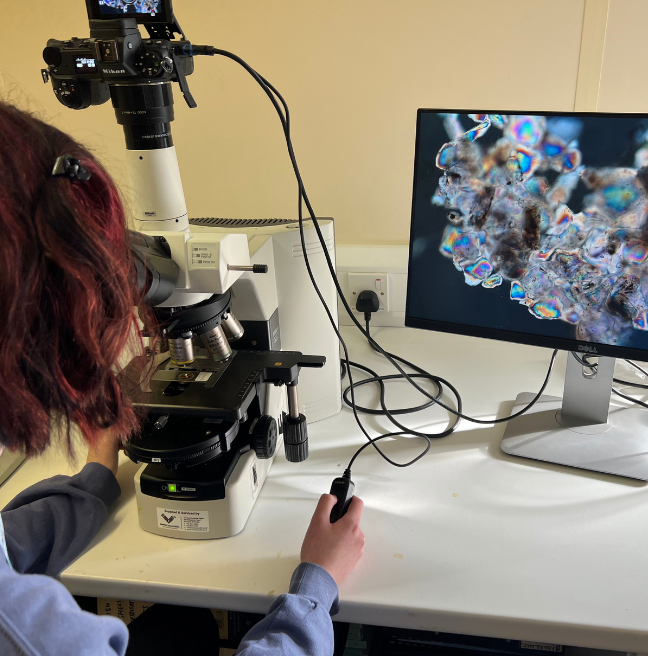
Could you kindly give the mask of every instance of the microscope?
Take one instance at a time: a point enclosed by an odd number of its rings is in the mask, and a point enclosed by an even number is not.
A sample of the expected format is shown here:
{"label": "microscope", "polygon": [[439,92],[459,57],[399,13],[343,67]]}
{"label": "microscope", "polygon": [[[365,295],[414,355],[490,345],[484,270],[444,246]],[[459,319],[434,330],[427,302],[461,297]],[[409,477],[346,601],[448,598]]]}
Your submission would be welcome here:
{"label": "microscope", "polygon": [[[134,191],[134,228],[129,234],[135,275],[145,303],[152,307],[162,332],[161,346],[154,350],[137,402],[147,414],[142,430],[123,446],[130,459],[141,464],[135,479],[140,528],[159,535],[188,539],[232,537],[244,528],[282,440],[287,461],[300,462],[308,458],[307,414],[312,422],[336,414],[341,408],[339,347],[334,334],[326,328],[326,317],[307,276],[297,220],[274,219],[189,218],[170,126],[174,118],[172,83],[177,83],[190,109],[197,107],[186,78],[194,72],[194,56],[210,54],[208,46],[196,46],[186,39],[174,15],[171,0],[86,0],[91,37],[49,41],[42,55],[48,67],[42,70],[43,82],[51,82],[56,97],[66,107],[79,110],[111,100],[118,122],[124,129],[128,167]],[[337,308],[335,289],[326,273],[324,254],[311,221],[303,221],[304,237],[313,272],[322,279],[321,291],[330,308]],[[334,257],[333,219],[318,219],[330,254]],[[310,350],[322,355],[302,355]]]}

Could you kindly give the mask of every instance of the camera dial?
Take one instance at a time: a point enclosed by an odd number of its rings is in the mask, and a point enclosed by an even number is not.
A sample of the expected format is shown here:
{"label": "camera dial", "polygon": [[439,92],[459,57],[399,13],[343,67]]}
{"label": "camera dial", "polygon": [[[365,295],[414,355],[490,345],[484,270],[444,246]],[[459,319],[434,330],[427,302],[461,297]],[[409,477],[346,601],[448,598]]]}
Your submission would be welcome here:
{"label": "camera dial", "polygon": [[145,51],[137,58],[136,65],[143,75],[150,78],[156,77],[164,73],[165,69],[162,65],[162,57],[157,52]]}

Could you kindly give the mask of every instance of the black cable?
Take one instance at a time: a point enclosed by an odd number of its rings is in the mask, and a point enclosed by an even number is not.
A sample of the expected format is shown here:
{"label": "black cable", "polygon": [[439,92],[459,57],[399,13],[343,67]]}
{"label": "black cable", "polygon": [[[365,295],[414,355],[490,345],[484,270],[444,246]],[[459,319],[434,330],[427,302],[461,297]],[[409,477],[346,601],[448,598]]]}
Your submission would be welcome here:
{"label": "black cable", "polygon": [[[232,59],[248,71],[262,88],[271,101],[281,120],[292,165],[298,182],[299,192],[298,212],[301,244],[305,263],[310,280],[333,328],[344,353],[344,359],[351,386],[352,409],[356,422],[364,435],[384,459],[395,466],[410,466],[428,452],[431,446],[428,434],[404,428],[409,434],[426,439],[426,449],[416,458],[406,464],[396,463],[383,453],[368,433],[361,421],[356,407],[352,376],[347,347],[328,306],[320,291],[311,268],[306,247],[303,222],[302,199],[306,202],[310,214],[330,270],[332,273],[337,290],[351,317],[358,324],[343,296],[328,253],[328,249],[305,191],[292,146],[290,135],[290,116],[287,104],[279,92],[266,80],[240,58],[232,53],[214,48],[213,53]],[[448,430],[438,435],[443,437],[453,431],[457,421]],[[272,94],[274,93],[283,107],[284,115]]]}
{"label": "black cable", "polygon": [[648,385],[638,383],[619,379],[615,378],[613,378],[613,382],[624,385],[625,386],[642,389],[648,389]]}
{"label": "black cable", "polygon": [[[454,409],[442,401],[429,393],[414,381],[414,375],[410,375],[397,363],[403,359],[384,350],[363,327],[354,315],[343,293],[323,235],[312,206],[306,192],[293,149],[290,133],[290,116],[287,104],[277,89],[238,56],[230,52],[214,48],[204,54],[216,54],[231,59],[243,67],[257,82],[269,98],[278,114],[284,130],[288,152],[298,184],[299,193],[298,214],[300,237],[305,263],[309,277],[343,350],[350,386],[351,406],[356,422],[365,436],[384,459],[396,465],[379,448],[375,443],[379,438],[370,438],[359,417],[356,404],[348,350],[329,308],[320,291],[312,271],[308,257],[304,234],[303,203],[305,204],[322,249],[329,271],[340,301],[351,319],[373,348],[387,359],[412,386],[429,399],[456,417],[456,421],[448,429],[432,437],[440,437],[452,433],[461,418],[474,423],[489,425],[506,421],[524,414],[537,402],[547,385],[556,359],[557,351],[553,352],[547,374],[540,391],[530,404],[515,414],[505,418],[492,420],[480,420],[464,415],[461,411],[461,399],[455,388],[444,381],[456,396],[458,410]],[[427,441],[425,451],[405,466],[412,464],[430,450],[431,444],[429,440],[430,435],[406,428],[400,424],[391,415],[387,415],[394,424],[400,427],[409,434],[422,437]]]}
{"label": "black cable", "polygon": [[634,362],[630,360],[626,359],[625,362],[626,362],[641,372],[644,376],[648,377],[648,372]]}
{"label": "black cable", "polygon": [[[355,366],[371,374],[372,378],[363,380],[358,383],[350,383],[343,395],[343,400],[349,405],[347,395],[349,391],[353,392],[352,388],[372,382],[379,383],[381,390],[380,399],[382,410],[367,409],[357,406],[358,410],[372,414],[386,415],[393,424],[403,429],[406,428],[393,419],[395,412],[387,409],[384,402],[384,380],[403,379],[399,374],[379,376],[366,366],[351,362],[351,366]],[[517,417],[526,412],[537,402],[543,393],[550,378],[557,354],[557,350],[554,350],[546,376],[540,390],[530,403],[521,410],[511,416],[490,420],[476,420],[471,418],[472,421],[490,425],[505,422]],[[435,382],[448,385],[461,404],[461,398],[457,390],[446,380],[430,374],[421,368],[393,353],[389,353],[389,355],[419,372],[418,376],[431,379]],[[351,466],[358,454],[370,444],[364,444],[353,456],[346,470],[351,470]],[[456,421],[452,426],[450,432],[454,431],[462,415],[460,404],[457,412],[453,413],[458,417]],[[418,411],[423,408],[413,408],[401,409],[402,414],[405,414]],[[389,437],[403,434],[403,430],[386,434],[381,437]],[[428,437],[441,437],[445,434],[436,434]],[[367,331],[369,331],[369,324],[367,320]],[[382,438],[378,436],[374,441]],[[424,407],[429,407],[429,404]]]}
{"label": "black cable", "polygon": [[[353,383],[354,390],[364,385],[377,383],[380,387],[381,405],[384,397],[385,387],[384,382],[397,379],[404,380],[403,376],[399,374],[383,375],[379,375],[368,367],[350,360],[349,364],[353,367],[368,373],[371,377]],[[399,415],[410,414],[424,410],[435,404],[432,400],[415,407],[402,408],[389,410],[381,409],[367,408],[356,404],[356,408],[364,414],[377,415],[385,415],[389,412],[393,415]],[[442,394],[442,388],[433,377],[426,373],[409,374],[413,378],[423,378],[431,380],[437,384],[438,394],[438,399]],[[343,401],[351,408],[351,402],[348,397],[351,390],[350,384],[343,392]]]}
{"label": "black cable", "polygon": [[[508,421],[522,415],[535,405],[545,390],[551,376],[557,355],[558,351],[554,350],[552,355],[547,373],[539,391],[529,404],[519,411],[509,416],[497,419],[493,419],[483,420],[470,417],[465,415],[460,411],[451,410],[452,414],[458,417],[474,423],[489,425]],[[392,353],[386,352],[392,358],[401,362],[417,371],[425,377],[429,377],[436,380],[440,381],[454,391],[455,395],[459,396],[454,387],[446,380],[430,374],[412,363]],[[381,377],[385,379],[390,378],[402,378],[402,376],[397,375]],[[435,400],[442,407],[446,408],[440,401]],[[369,342],[373,347],[373,339]],[[363,380],[360,384],[364,384]]]}
{"label": "black cable", "polygon": [[[432,381],[437,386],[437,393],[435,399],[414,407],[387,410],[384,399],[385,391],[384,381],[404,379],[401,374],[379,375],[367,366],[351,361],[350,365],[367,373],[371,376],[353,384],[354,388],[368,384],[377,383],[380,388],[380,399],[381,409],[367,408],[356,404],[356,408],[364,414],[388,416],[410,414],[424,410],[435,404],[443,394],[443,383],[450,386],[445,380],[433,375],[407,360],[401,359],[404,364],[418,373],[409,375],[413,378],[424,378]],[[347,396],[351,391],[351,384],[343,391],[343,400],[350,408],[351,402]],[[370,321],[371,313],[366,313],[370,316],[365,319],[367,333],[370,333]],[[398,357],[393,354],[389,354],[393,357]],[[460,399],[457,392],[456,396]]]}
{"label": "black cable", "polygon": [[612,387],[612,392],[617,395],[628,401],[641,406],[648,409],[648,403],[639,400],[624,394],[618,390]]}
{"label": "black cable", "polygon": [[598,363],[589,363],[587,355],[580,356],[575,352],[571,352],[571,354],[582,366],[591,370],[595,370],[598,366]]}
{"label": "black cable", "polygon": [[[633,382],[627,381],[615,380],[615,382],[622,383],[626,385],[643,389],[648,389],[648,385],[645,385]],[[648,372],[634,362],[630,360],[626,359],[625,362],[633,367],[643,374],[646,377],[648,377]]]}
{"label": "black cable", "polygon": [[[350,471],[356,459],[364,449],[370,446],[375,446],[375,442],[385,438],[400,436],[406,434],[405,430],[395,432],[382,434],[365,443],[355,452],[348,465],[346,471]],[[401,464],[393,462],[393,466],[402,467],[408,466],[421,459],[430,450],[426,448],[426,450],[410,462],[405,464]]]}
{"label": "black cable", "polygon": [[[612,387],[611,391],[616,395],[630,402],[648,409],[648,403],[638,400],[623,393],[616,388]],[[572,351],[572,355],[582,366],[594,371],[598,368],[598,363],[589,363],[587,355],[581,357]],[[648,385],[641,384],[623,380],[621,379],[613,378],[613,382],[627,386],[644,389],[648,389]],[[625,362],[636,368],[642,373],[648,376],[648,373],[642,368],[632,361],[626,359]]]}
{"label": "black cable", "polygon": [[[391,421],[394,415],[409,414],[423,410],[433,405],[432,401],[416,407],[390,410],[386,407],[384,381],[404,378],[399,374],[380,376],[368,367],[349,360],[349,365],[369,373],[371,377],[352,384],[354,388],[371,383],[378,383],[380,387],[380,398],[381,410],[368,408],[355,404],[355,408],[360,412],[367,414],[387,416]],[[411,429],[407,429],[380,435],[367,442],[356,451],[346,469],[349,473],[357,456],[368,446],[375,446],[375,442],[386,437],[392,437],[411,434]],[[441,396],[443,390],[441,380],[405,360],[404,363],[420,372],[411,377],[424,377],[430,379],[437,385],[438,391],[437,398]],[[454,431],[459,421],[458,418],[451,427],[442,433],[434,434],[425,434],[430,438],[439,438],[444,437]],[[428,445],[426,449],[411,461],[402,464],[391,461],[393,465],[400,467],[409,466],[423,457],[430,450]],[[343,392],[343,398],[346,404],[352,407],[347,395],[351,391],[351,385]],[[453,387],[453,392],[461,402],[458,393]],[[341,377],[344,378],[346,367]]]}
{"label": "black cable", "polygon": [[[591,370],[596,370],[598,366],[598,363],[590,363],[587,358],[592,356],[583,355],[582,357],[574,352],[570,353],[582,366],[590,369]],[[648,385],[638,383],[615,378],[613,378],[613,382],[622,385],[642,389],[648,389]],[[612,387],[612,391],[616,394],[641,406],[648,407],[645,403],[624,395]],[[631,360],[625,359],[624,361],[637,369],[646,376],[648,376],[648,372],[646,371]]]}
{"label": "black cable", "polygon": [[[327,265],[338,295],[349,316],[358,329],[370,340],[374,348],[390,360],[386,353],[366,332],[354,315],[343,294],[323,235],[311,204],[306,193],[294,153],[290,133],[290,119],[287,104],[279,92],[266,80],[240,58],[232,53],[214,48],[214,54],[219,54],[235,61],[245,68],[261,86],[270,99],[281,120],[293,169],[298,182],[300,193],[300,200],[298,209],[300,232],[305,259],[313,285],[325,309],[334,329],[341,341],[336,325],[313,277],[305,247],[303,228],[303,221],[302,200],[306,204],[310,217],[323,250]],[[425,395],[429,396],[427,392],[411,380],[412,385]],[[285,112],[285,117],[273,95],[274,93],[279,100]],[[395,363],[391,363],[408,379],[408,375]]]}

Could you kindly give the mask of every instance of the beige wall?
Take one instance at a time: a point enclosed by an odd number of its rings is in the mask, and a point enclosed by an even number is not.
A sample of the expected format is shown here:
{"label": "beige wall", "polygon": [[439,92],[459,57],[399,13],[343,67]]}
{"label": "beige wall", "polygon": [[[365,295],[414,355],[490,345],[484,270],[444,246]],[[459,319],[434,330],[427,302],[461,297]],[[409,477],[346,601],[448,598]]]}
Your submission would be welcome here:
{"label": "beige wall", "polygon": [[[211,44],[237,53],[280,89],[291,106],[295,149],[311,200],[319,215],[336,217],[338,243],[407,243],[409,230],[416,110],[420,107],[495,109],[573,110],[585,0],[252,0],[175,0],[175,11],[184,30],[194,43]],[[243,70],[224,58],[200,58],[190,82],[199,109],[189,110],[176,91],[176,121],[173,126],[190,216],[296,217],[296,189],[277,117],[263,93]],[[123,137],[108,105],[75,113],[60,106],[40,80],[41,52],[48,37],[64,38],[88,34],[83,0],[67,0],[55,6],[62,15],[55,17],[51,0],[3,3],[3,38],[0,42],[0,69],[4,93],[31,107],[95,148],[118,178],[123,165]]]}
{"label": "beige wall", "polygon": [[613,112],[648,112],[648,58],[646,51],[648,28],[648,2],[644,0],[610,0],[599,95],[598,110]]}

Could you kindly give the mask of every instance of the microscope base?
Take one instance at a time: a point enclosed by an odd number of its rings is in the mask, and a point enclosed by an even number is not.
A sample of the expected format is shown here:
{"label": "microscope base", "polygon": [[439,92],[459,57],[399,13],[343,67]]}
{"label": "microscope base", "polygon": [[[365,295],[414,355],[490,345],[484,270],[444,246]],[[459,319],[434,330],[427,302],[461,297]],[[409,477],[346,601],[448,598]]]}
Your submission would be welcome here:
{"label": "microscope base", "polygon": [[225,486],[225,498],[214,500],[175,500],[152,496],[141,492],[140,478],[147,465],[143,465],[138,471],[135,477],[136,496],[140,528],[146,531],[167,537],[192,540],[224,538],[234,536],[243,530],[274,459],[259,459],[252,449],[240,457]]}

